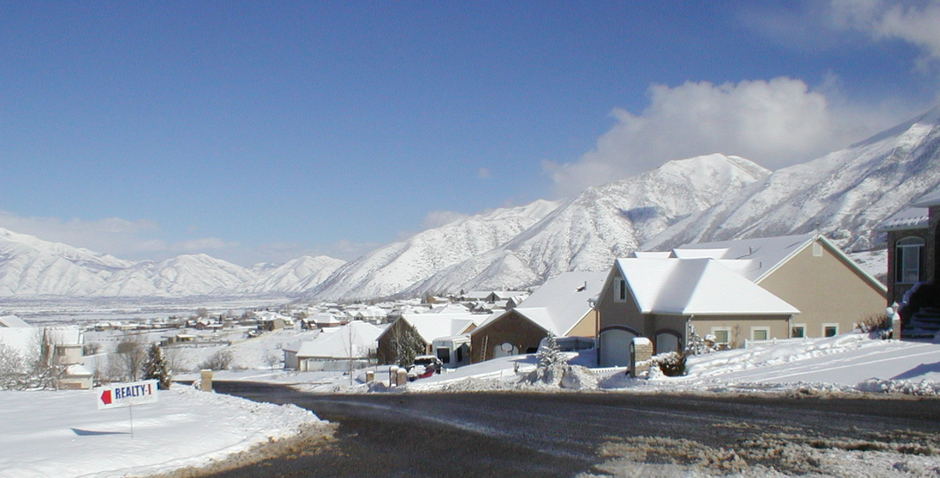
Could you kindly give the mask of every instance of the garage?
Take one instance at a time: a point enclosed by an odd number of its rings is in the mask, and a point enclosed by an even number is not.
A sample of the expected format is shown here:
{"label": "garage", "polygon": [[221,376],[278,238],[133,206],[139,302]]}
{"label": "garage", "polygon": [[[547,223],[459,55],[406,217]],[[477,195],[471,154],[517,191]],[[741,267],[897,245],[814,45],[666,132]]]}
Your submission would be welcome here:
{"label": "garage", "polygon": [[628,366],[629,362],[629,347],[633,339],[637,335],[625,329],[617,328],[602,331],[599,335],[599,365],[603,367]]}

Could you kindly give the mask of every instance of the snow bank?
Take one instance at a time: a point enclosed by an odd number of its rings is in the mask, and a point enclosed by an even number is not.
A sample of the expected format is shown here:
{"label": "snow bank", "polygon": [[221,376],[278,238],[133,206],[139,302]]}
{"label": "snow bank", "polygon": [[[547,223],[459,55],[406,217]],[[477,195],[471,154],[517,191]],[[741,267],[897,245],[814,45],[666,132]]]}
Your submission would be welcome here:
{"label": "snow bank", "polygon": [[203,467],[258,445],[293,436],[317,428],[324,436],[330,433],[328,425],[310,412],[292,405],[280,406],[255,402],[227,395],[200,392],[188,387],[178,385],[169,390],[160,391],[158,403],[133,407],[133,436],[130,427],[130,410],[126,408],[97,410],[95,391],[19,392],[0,392],[0,420],[5,430],[0,436],[0,467],[5,477],[65,476],[135,476],[166,472],[187,467]]}

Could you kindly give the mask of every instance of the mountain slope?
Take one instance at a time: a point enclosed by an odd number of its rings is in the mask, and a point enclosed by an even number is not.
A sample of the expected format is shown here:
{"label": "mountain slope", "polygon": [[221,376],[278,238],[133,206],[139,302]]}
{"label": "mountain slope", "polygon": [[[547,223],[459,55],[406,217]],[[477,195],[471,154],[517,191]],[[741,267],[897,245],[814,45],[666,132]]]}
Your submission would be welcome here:
{"label": "mountain slope", "polygon": [[302,256],[277,267],[268,269],[252,284],[246,289],[246,293],[259,294],[280,293],[293,294],[302,292],[318,285],[328,278],[333,272],[346,262],[326,256]]}
{"label": "mountain slope", "polygon": [[535,285],[550,277],[569,270],[597,271],[609,268],[614,258],[623,256],[636,249],[646,240],[682,218],[706,209],[729,195],[733,195],[766,178],[771,172],[741,157],[712,154],[683,160],[671,161],[654,170],[626,179],[588,189],[547,216],[538,223],[496,250],[482,256],[476,256],[442,271],[406,290],[405,295],[416,295],[429,291],[456,291],[462,289],[515,287]]}
{"label": "mountain slope", "polygon": [[385,297],[400,293],[415,283],[426,279],[440,270],[491,250],[507,242],[538,221],[557,207],[557,203],[540,200],[524,206],[500,209],[458,220],[440,227],[423,231],[403,241],[384,246],[342,266],[322,284],[311,291],[307,296],[325,299],[342,299],[346,300]]}
{"label": "mountain slope", "polygon": [[809,162],[787,167],[774,172],[765,182],[755,185],[740,195],[722,202],[699,214],[688,218],[644,243],[643,248],[651,250],[673,247],[684,243],[811,232],[822,232],[848,250],[866,250],[876,243],[877,225],[924,193],[940,188],[940,106],[917,118],[874,136],[867,140]]}
{"label": "mountain slope", "polygon": [[282,266],[268,269],[263,272],[245,268],[202,254],[180,256],[157,262],[153,261],[134,262],[6,230],[0,228],[0,297],[54,296],[75,297],[178,297],[207,295],[290,294],[315,286],[343,262],[325,257],[296,259]]}

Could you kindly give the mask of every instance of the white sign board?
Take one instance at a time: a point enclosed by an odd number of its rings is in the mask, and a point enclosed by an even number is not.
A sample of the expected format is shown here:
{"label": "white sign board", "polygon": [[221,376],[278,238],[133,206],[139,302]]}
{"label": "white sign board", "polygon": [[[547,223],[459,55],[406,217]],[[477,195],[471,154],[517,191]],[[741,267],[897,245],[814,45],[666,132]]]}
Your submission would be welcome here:
{"label": "white sign board", "polygon": [[95,389],[95,394],[97,398],[98,409],[103,409],[123,407],[157,402],[158,398],[157,391],[157,380],[147,380],[145,381],[126,383],[117,383]]}

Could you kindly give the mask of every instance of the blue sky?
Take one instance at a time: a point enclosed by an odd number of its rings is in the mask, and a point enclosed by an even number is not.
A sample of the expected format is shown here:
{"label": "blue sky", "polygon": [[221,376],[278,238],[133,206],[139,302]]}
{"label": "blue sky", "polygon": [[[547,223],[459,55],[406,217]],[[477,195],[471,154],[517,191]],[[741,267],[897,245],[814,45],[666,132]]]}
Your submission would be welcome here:
{"label": "blue sky", "polygon": [[862,138],[932,106],[938,99],[940,44],[938,1],[883,4],[876,2],[250,2],[20,2],[0,1],[0,227],[138,260],[200,251],[241,264],[322,253],[349,259],[371,247],[402,238],[447,217],[576,193],[584,187],[640,172],[672,159],[718,151],[743,155],[772,169],[802,161]]}

